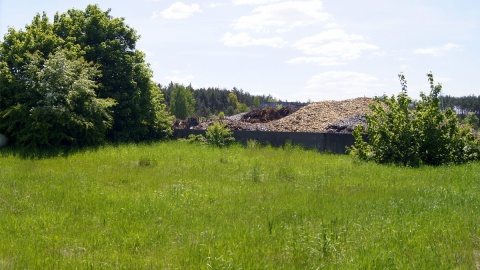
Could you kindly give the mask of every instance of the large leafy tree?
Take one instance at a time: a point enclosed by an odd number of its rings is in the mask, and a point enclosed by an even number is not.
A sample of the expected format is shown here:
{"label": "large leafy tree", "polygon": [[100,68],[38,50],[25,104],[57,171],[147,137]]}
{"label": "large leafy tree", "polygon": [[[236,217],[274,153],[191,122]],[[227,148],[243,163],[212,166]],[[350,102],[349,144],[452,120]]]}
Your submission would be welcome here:
{"label": "large leafy tree", "polygon": [[115,18],[110,15],[110,10],[102,11],[97,5],[89,5],[85,11],[72,9],[62,14],[56,14],[52,24],[44,12],[43,16],[37,15],[24,31],[10,29],[0,46],[0,90],[2,97],[0,104],[0,112],[13,105],[21,103],[26,99],[37,99],[42,97],[30,95],[26,90],[31,83],[30,79],[26,78],[23,71],[31,62],[31,55],[38,55],[40,59],[36,66],[42,66],[44,59],[60,50],[70,59],[82,59],[93,64],[99,72],[93,74],[92,80],[96,82],[95,94],[98,98],[116,100],[116,105],[112,108],[113,124],[108,133],[108,139],[115,141],[138,141],[163,137],[171,133],[170,120],[166,110],[160,90],[152,81],[152,73],[144,58],[144,54],[134,48],[139,37],[133,29],[126,25],[123,18]]}
{"label": "large leafy tree", "polygon": [[7,107],[0,114],[1,119],[0,128],[8,132],[19,146],[27,147],[34,150],[54,149],[58,150],[65,147],[79,147],[98,144],[103,142],[107,131],[111,126],[112,119],[108,109],[115,104],[114,100],[97,98],[95,92],[98,83],[90,79],[97,73],[96,68],[91,66],[82,59],[69,60],[62,50],[44,59],[38,55],[29,55],[30,62],[22,68],[21,77],[25,82],[22,94],[33,98],[25,98],[20,102]]}

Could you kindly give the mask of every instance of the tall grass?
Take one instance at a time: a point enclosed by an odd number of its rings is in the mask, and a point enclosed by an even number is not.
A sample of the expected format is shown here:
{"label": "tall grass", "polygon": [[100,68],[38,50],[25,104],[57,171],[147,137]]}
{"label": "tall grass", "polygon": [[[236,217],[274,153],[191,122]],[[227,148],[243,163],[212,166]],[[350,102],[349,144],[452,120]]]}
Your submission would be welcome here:
{"label": "tall grass", "polygon": [[480,163],[449,167],[409,169],[354,162],[349,156],[329,155],[288,147],[284,149],[235,146],[223,149],[178,142],[166,142],[147,145],[130,145],[111,147],[75,154],[69,157],[37,160],[23,160],[10,155],[0,157],[0,269],[241,269],[474,269],[479,262],[480,238]]}

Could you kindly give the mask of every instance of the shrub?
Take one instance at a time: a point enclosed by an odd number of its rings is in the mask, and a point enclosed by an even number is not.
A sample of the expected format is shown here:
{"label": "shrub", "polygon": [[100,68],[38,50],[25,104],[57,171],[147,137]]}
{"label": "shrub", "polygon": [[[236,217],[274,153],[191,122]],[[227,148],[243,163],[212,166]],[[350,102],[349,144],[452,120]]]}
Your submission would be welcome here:
{"label": "shrub", "polygon": [[474,112],[469,112],[465,119],[462,121],[465,125],[466,124],[470,125],[473,129],[478,130],[480,126],[479,118],[477,116]]}
{"label": "shrub", "polygon": [[218,115],[219,120],[220,119],[224,119],[225,118],[225,114],[222,110]]}
{"label": "shrub", "polygon": [[227,146],[234,142],[235,140],[232,135],[232,131],[226,128],[226,125],[218,122],[215,122],[215,123],[207,128],[206,135],[206,140],[207,144],[215,146],[222,147]]}
{"label": "shrub", "polygon": [[396,97],[377,97],[371,107],[373,113],[367,116],[367,133],[369,142],[364,141],[362,135],[364,129],[361,125],[354,130],[355,144],[350,150],[351,154],[363,160],[370,160],[381,164],[392,163],[407,166],[418,166],[422,164],[431,165],[439,165],[447,163],[460,163],[479,158],[479,140],[475,138],[468,128],[463,128],[458,125],[458,120],[455,114],[450,108],[441,112],[439,95],[441,90],[441,84],[434,85],[433,74],[427,74],[431,90],[429,95],[421,93],[421,100],[413,104],[411,99],[407,95],[407,83],[402,73],[399,77],[403,91]]}
{"label": "shrub", "polygon": [[190,134],[185,141],[189,142],[190,143],[194,143],[198,142],[202,143],[206,142],[206,140],[204,136],[200,134],[196,135],[194,134]]}

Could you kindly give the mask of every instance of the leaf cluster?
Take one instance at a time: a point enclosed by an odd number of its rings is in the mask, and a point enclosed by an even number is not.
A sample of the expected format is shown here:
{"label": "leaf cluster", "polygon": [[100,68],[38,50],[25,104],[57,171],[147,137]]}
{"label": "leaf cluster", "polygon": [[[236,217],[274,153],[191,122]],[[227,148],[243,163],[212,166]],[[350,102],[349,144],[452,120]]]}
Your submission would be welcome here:
{"label": "leaf cluster", "polygon": [[31,24],[26,26],[24,30],[9,29],[0,45],[0,132],[6,135],[14,145],[33,149],[93,145],[108,141],[118,142],[131,141],[141,141],[162,138],[171,134],[171,118],[167,111],[161,90],[152,80],[152,72],[145,60],[145,55],[134,47],[139,37],[135,30],[126,25],[123,18],[115,18],[110,15],[110,10],[103,11],[96,5],[89,5],[84,11],[72,9],[62,14],[57,13],[51,23],[45,13],[36,15]]}
{"label": "leaf cluster", "polygon": [[200,134],[194,135],[196,134],[190,134],[187,139],[181,139],[190,143],[199,143],[213,146],[218,147],[226,147],[230,145],[235,142],[232,131],[227,128],[226,125],[218,122],[216,122],[207,128],[205,136]]}
{"label": "leaf cluster", "polygon": [[[350,150],[351,154],[363,160],[368,160],[383,164],[392,163],[406,166],[433,165],[440,165],[450,163],[460,163],[479,159],[480,142],[473,135],[469,129],[459,126],[458,119],[452,109],[441,110],[439,95],[442,88],[440,84],[434,85],[433,74],[427,74],[430,85],[430,94],[421,93],[421,100],[413,104],[411,99],[407,94],[407,81],[402,73],[399,77],[403,91],[395,97],[377,97],[371,106],[372,114],[366,116],[368,124],[366,130],[361,125],[354,130],[355,144]],[[362,137],[366,131],[368,142]]]}
{"label": "leaf cluster", "polygon": [[228,146],[234,142],[235,140],[232,131],[227,128],[226,129],[226,125],[218,122],[215,122],[215,123],[207,128],[205,139],[206,139],[206,143],[210,145],[220,147],[224,147]]}

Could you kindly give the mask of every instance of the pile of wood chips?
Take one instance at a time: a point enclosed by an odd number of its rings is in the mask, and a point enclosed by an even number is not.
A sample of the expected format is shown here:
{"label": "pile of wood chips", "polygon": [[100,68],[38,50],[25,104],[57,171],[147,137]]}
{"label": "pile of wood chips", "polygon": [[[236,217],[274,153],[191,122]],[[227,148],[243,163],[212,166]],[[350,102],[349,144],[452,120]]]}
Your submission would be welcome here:
{"label": "pile of wood chips", "polygon": [[189,127],[192,129],[204,130],[215,122],[218,121],[226,125],[228,129],[235,130],[266,131],[289,132],[336,132],[326,128],[340,120],[346,120],[350,123],[347,131],[341,131],[341,134],[353,129],[357,125],[362,123],[362,121],[355,121],[351,119],[362,118],[354,116],[361,116],[371,112],[369,106],[373,103],[373,99],[369,98],[356,98],[342,101],[323,101],[310,104],[301,108],[289,115],[280,119],[264,123],[260,122],[249,121],[242,119],[243,115],[236,117],[227,117],[221,120],[210,120],[199,123],[197,126]]}
{"label": "pile of wood chips", "polygon": [[370,98],[356,98],[342,101],[325,101],[313,103],[301,108],[294,113],[281,119],[263,124],[266,129],[270,131],[293,132],[325,132],[328,125],[337,122],[335,121],[346,119],[358,115],[364,115],[371,112],[369,107],[374,100]]}

